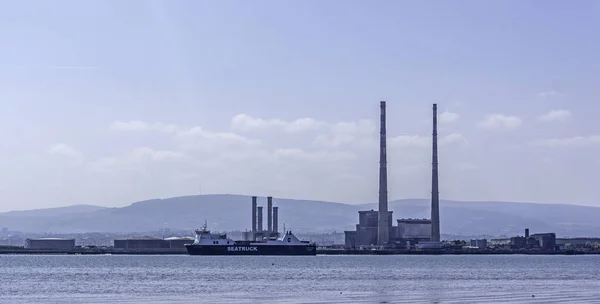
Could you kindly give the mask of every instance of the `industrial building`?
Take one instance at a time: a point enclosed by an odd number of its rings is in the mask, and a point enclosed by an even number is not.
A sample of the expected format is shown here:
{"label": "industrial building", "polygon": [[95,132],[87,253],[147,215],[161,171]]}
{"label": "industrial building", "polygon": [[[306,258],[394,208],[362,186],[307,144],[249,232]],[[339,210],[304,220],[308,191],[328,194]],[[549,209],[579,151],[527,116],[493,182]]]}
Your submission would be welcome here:
{"label": "industrial building", "polygon": [[489,246],[496,248],[524,249],[556,250],[558,246],[557,245],[557,241],[555,233],[549,233],[529,234],[529,229],[525,229],[524,236],[516,236],[506,239],[494,239],[490,240]]}
{"label": "industrial building", "polygon": [[364,246],[380,246],[393,247],[428,243],[428,248],[437,248],[441,247],[440,237],[438,174],[437,149],[437,105],[433,104],[432,171],[431,220],[425,219],[397,219],[397,226],[392,226],[392,211],[388,211],[387,170],[386,115],[386,101],[380,101],[380,144],[379,189],[378,211],[359,211],[359,223],[354,231],[345,231],[345,247],[350,248],[358,248]]}
{"label": "industrial building", "polygon": [[545,250],[555,250],[556,248],[556,237],[555,233],[537,233],[539,234],[534,234],[529,237],[532,238],[536,240],[538,245],[540,249]]}
{"label": "industrial building", "polygon": [[562,249],[572,249],[595,248],[600,248],[600,238],[577,237],[579,238],[556,238],[555,240],[556,246]]}
{"label": "industrial building", "polygon": [[431,238],[432,221],[428,219],[413,219],[410,218],[406,219],[398,219],[397,222],[396,232],[395,236],[398,241],[404,241],[408,240],[412,243],[416,243],[425,241],[429,241]]}
{"label": "industrial building", "polygon": [[137,238],[115,239],[114,242],[114,248],[121,249],[155,249],[178,248],[185,248],[185,244],[190,244],[194,242],[194,238],[190,237],[172,237],[164,239],[155,238],[149,237],[141,237]]}
{"label": "industrial building", "polygon": [[40,249],[61,250],[70,250],[74,249],[75,245],[75,239],[67,238],[28,238],[25,242],[25,248],[32,249]]}
{"label": "industrial building", "polygon": [[270,196],[267,197],[267,230],[264,230],[263,221],[263,207],[257,205],[257,196],[252,196],[252,224],[251,231],[243,232],[243,240],[250,241],[254,241],[266,239],[271,239],[279,237],[278,226],[278,207],[273,207],[273,198]]}
{"label": "industrial building", "polygon": [[[360,246],[371,245],[375,245],[378,243],[379,219],[379,211],[370,210],[366,211],[359,211],[359,222],[356,226],[356,231],[345,231],[345,241],[346,247],[353,248]],[[391,224],[392,222],[392,211],[388,211],[388,232],[394,229]],[[385,243],[389,242],[389,240]]]}
{"label": "industrial building", "polygon": [[[389,240],[385,243],[403,246],[408,242],[412,245],[425,241],[429,241],[431,234],[431,221],[427,219],[397,219],[397,226],[391,226],[393,211],[388,211],[388,223]],[[347,248],[356,248],[362,246],[376,245],[378,241],[378,211],[368,210],[370,211],[359,211],[359,224],[356,225],[356,231],[345,231],[345,243]]]}
{"label": "industrial building", "polygon": [[143,237],[139,238],[115,239],[114,242],[114,248],[125,249],[150,249],[169,248],[168,242],[162,239],[147,237]]}
{"label": "industrial building", "polygon": [[473,247],[481,249],[486,249],[488,245],[487,244],[487,239],[471,239],[470,242],[470,246]]}

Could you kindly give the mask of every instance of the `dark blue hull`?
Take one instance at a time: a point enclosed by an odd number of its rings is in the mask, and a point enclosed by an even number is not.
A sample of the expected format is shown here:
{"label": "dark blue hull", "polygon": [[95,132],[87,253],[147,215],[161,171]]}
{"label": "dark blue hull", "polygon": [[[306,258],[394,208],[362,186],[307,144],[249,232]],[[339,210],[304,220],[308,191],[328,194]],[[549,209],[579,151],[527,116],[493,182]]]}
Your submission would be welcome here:
{"label": "dark blue hull", "polygon": [[305,256],[316,255],[316,245],[313,244],[299,245],[231,245],[233,246],[226,245],[196,245],[190,244],[185,247],[190,255],[301,255]]}

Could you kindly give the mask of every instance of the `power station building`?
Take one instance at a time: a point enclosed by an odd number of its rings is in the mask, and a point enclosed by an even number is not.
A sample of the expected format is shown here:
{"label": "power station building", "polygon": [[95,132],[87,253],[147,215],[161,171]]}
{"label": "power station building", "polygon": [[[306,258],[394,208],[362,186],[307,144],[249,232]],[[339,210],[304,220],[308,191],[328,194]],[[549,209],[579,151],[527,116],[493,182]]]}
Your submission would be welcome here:
{"label": "power station building", "polygon": [[431,238],[432,221],[428,219],[413,219],[410,218],[406,219],[397,219],[397,227],[395,227],[396,233],[396,241],[405,241],[409,240],[412,243],[416,243],[430,240]]}
{"label": "power station building", "polygon": [[[345,245],[350,248],[354,248],[365,245],[375,245],[378,243],[379,217],[379,211],[370,210],[366,211],[359,211],[359,222],[356,226],[356,231],[345,231]],[[392,221],[392,211],[388,211],[388,216],[388,230],[391,231],[395,228],[391,226]]]}
{"label": "power station building", "polygon": [[[384,243],[393,244],[397,246],[404,246],[408,242],[413,245],[423,241],[429,241],[431,237],[431,221],[427,219],[397,219],[397,226],[391,225],[393,211],[388,211],[388,223],[389,239]],[[356,231],[345,231],[345,246],[349,248],[357,248],[361,246],[370,246],[378,244],[378,221],[379,211],[370,210],[368,211],[359,211],[359,224],[356,225]]]}
{"label": "power station building", "polygon": [[386,127],[386,104],[383,100],[380,105],[380,155],[379,178],[379,190],[378,211],[371,210],[367,211],[359,211],[359,222],[354,231],[345,231],[345,247],[350,248],[357,248],[363,246],[404,246],[408,243],[411,245],[428,243],[433,248],[439,247],[440,237],[439,208],[437,149],[437,105],[433,104],[432,173],[431,220],[425,219],[397,219],[397,226],[392,226],[392,211],[388,210]]}

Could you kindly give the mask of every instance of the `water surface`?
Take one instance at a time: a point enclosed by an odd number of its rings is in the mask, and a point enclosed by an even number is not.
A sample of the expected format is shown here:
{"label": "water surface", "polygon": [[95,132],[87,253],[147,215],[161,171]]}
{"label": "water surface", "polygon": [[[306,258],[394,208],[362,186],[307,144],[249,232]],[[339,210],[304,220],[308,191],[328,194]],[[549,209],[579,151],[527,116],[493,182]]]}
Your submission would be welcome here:
{"label": "water surface", "polygon": [[227,257],[179,256],[71,255],[0,255],[0,303],[7,303],[496,303],[600,303],[600,256],[521,256],[517,255],[403,256],[327,256],[305,257],[255,257],[249,256]]}

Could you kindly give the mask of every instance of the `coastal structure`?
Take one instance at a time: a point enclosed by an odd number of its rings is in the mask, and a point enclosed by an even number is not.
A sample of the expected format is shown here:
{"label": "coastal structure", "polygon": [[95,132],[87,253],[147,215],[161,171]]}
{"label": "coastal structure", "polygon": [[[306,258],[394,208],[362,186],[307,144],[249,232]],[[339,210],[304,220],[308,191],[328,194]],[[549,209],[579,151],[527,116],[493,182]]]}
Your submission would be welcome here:
{"label": "coastal structure", "polygon": [[27,238],[25,241],[25,248],[30,249],[41,249],[62,250],[72,250],[75,246],[75,239],[71,238]]}
{"label": "coastal structure", "polygon": [[278,207],[273,207],[273,196],[267,196],[267,230],[263,230],[263,206],[258,206],[257,196],[252,196],[252,203],[251,207],[252,219],[252,224],[251,231],[243,232],[242,239],[248,241],[254,241],[261,240],[264,238],[270,239],[279,237],[278,224]]}
{"label": "coastal structure", "polygon": [[388,213],[388,203],[387,180],[387,166],[386,131],[386,102],[381,100],[380,105],[380,155],[379,178],[379,193],[378,216],[378,225],[377,244],[381,246],[389,243],[390,239],[390,234],[389,234],[391,222],[391,214]]}
{"label": "coastal structure", "polygon": [[150,237],[138,237],[134,238],[130,238],[116,239],[112,242],[114,243],[113,247],[117,249],[165,249],[184,248],[185,245],[193,243],[194,238],[188,237],[171,237],[163,239]]}
{"label": "coastal structure", "polygon": [[431,242],[440,242],[440,227],[439,204],[438,174],[437,130],[437,104],[433,104],[433,122],[432,145],[432,182],[431,205]]}
{"label": "coastal structure", "polygon": [[404,241],[404,242],[408,241],[413,244],[429,240],[432,227],[432,221],[428,219],[420,219],[407,218],[403,219],[397,219],[396,237],[397,241],[401,242]]}
{"label": "coastal structure", "polygon": [[[257,199],[254,195],[252,198],[252,218],[253,228],[251,232],[244,233],[243,240],[236,241],[228,237],[226,233],[212,233],[207,227],[206,222],[202,228],[195,231],[196,237],[193,243],[184,245],[187,251],[190,255],[316,255],[316,245],[314,242],[302,241],[295,236],[291,231],[286,231],[281,237],[278,232],[278,208],[273,206],[272,197],[267,197],[267,205],[268,211],[267,222],[267,231],[263,231],[262,226],[262,206],[257,206]],[[255,218],[258,223],[258,227],[254,228]]]}
{"label": "coastal structure", "polygon": [[114,239],[114,248],[123,249],[150,249],[169,248],[169,244],[164,240],[159,238],[149,237],[137,237],[133,238]]}
{"label": "coastal structure", "polygon": [[[388,183],[387,178],[386,105],[386,101],[380,101],[380,140],[379,179],[379,189],[378,210],[359,211],[359,221],[354,231],[345,231],[345,246],[348,248],[356,248],[364,246],[378,246],[391,247],[406,246],[407,243],[411,246],[418,243],[431,241],[435,229],[439,240],[439,211],[435,212],[438,216],[434,217],[434,212],[432,211],[432,218],[437,218],[437,231],[435,227],[432,220],[422,219],[399,219],[397,226],[393,226],[392,215],[393,212],[388,210]],[[437,142],[436,135],[434,135],[434,163],[433,178],[435,189],[437,189]],[[437,124],[435,111],[436,107],[434,103],[434,134],[437,134]],[[432,198],[432,209],[433,211],[433,200],[437,201],[437,196]]]}

